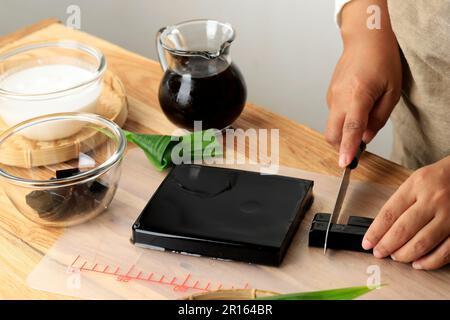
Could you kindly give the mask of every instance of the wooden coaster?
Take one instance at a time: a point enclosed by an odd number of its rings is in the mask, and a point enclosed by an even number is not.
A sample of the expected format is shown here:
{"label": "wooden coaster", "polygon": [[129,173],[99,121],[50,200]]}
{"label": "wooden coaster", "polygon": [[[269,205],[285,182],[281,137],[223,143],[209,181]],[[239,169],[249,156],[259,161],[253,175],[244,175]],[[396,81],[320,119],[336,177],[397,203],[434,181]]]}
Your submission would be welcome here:
{"label": "wooden coaster", "polygon": [[[83,129],[76,134],[67,138],[53,141],[36,141],[20,136],[8,139],[2,147],[0,154],[0,163],[5,165],[26,168],[56,164],[76,158],[80,151],[85,152],[89,150],[80,150],[80,146],[83,141],[89,140],[90,147],[93,148],[103,141],[104,134],[88,129]],[[103,91],[98,101],[96,113],[108,119],[113,121],[121,127],[124,125],[128,115],[128,109],[125,91],[122,83],[118,77],[109,70],[105,72]],[[5,131],[9,127],[0,119],[0,133]],[[95,141],[93,145],[91,141]]]}
{"label": "wooden coaster", "polygon": [[229,290],[220,290],[204,292],[195,293],[183,298],[183,300],[252,300],[257,298],[274,296],[280,294],[275,292],[265,290],[249,289],[231,289]]}

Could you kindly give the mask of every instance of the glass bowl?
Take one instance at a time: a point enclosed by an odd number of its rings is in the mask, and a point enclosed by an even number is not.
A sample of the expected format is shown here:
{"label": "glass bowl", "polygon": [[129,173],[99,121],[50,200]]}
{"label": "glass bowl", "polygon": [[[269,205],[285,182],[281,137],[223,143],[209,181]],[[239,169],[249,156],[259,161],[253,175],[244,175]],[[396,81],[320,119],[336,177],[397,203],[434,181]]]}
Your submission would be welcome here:
{"label": "glass bowl", "polygon": [[[95,113],[97,102],[102,90],[103,76],[106,69],[106,61],[104,55],[99,51],[84,44],[72,41],[59,41],[55,42],[39,42],[15,48],[0,55],[0,115],[7,128],[27,120],[41,115],[65,112],[84,112]],[[71,135],[76,132],[65,131],[65,135],[58,138],[63,138]],[[33,139],[39,139],[35,132]]]}
{"label": "glass bowl", "polygon": [[[126,147],[126,140],[121,129],[113,122],[95,114],[83,113],[62,113],[37,117],[21,123],[0,134],[0,186],[13,204],[26,218],[45,226],[64,227],[79,224],[96,217],[108,207],[116,191],[121,171],[121,163]],[[78,126],[79,132],[64,139],[41,141],[30,139],[30,132],[40,132],[52,137],[52,131]]]}

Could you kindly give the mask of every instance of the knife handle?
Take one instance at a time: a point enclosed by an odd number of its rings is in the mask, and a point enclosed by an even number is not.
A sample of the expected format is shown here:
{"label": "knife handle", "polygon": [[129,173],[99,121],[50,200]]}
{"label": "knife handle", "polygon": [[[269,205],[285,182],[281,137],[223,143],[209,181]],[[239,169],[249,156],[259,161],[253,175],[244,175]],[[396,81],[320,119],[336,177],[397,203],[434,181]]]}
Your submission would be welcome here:
{"label": "knife handle", "polygon": [[352,169],[352,170],[356,168],[358,166],[359,160],[360,157],[363,152],[366,148],[366,142],[365,144],[362,140],[355,156],[352,161],[348,166],[348,168]]}

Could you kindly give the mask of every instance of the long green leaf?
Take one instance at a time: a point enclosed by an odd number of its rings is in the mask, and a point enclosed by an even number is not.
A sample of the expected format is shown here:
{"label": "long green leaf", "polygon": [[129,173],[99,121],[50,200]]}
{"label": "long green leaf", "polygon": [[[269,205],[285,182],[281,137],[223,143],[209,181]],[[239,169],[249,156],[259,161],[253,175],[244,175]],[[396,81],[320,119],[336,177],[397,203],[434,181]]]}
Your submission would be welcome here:
{"label": "long green leaf", "polygon": [[375,289],[376,288],[370,288],[366,286],[358,286],[356,287],[352,287],[321,291],[311,292],[306,292],[283,294],[266,297],[256,298],[259,300],[351,300],[363,295]]}
{"label": "long green leaf", "polygon": [[[206,150],[214,149],[216,152],[212,152],[211,156],[218,156],[222,154],[216,153],[217,151],[215,147],[218,146],[218,141],[214,134],[214,131],[210,129],[205,131],[197,131],[187,135],[181,137],[180,145],[185,147],[186,150],[190,150],[191,158],[192,160],[197,159],[203,159]],[[213,138],[208,140],[207,137]]]}
{"label": "long green leaf", "polygon": [[128,131],[124,130],[124,133],[128,141],[132,142],[142,149],[149,160],[158,170],[162,170],[168,166],[171,162],[170,157],[170,152],[167,152],[171,145],[174,145],[178,142],[172,141],[171,136],[163,135],[152,135],[135,133]]}
{"label": "long green leaf", "polygon": [[[211,152],[212,157],[221,155],[216,150],[222,151],[222,149],[216,147],[220,145],[214,135],[214,131],[198,131],[184,136],[178,137],[166,135],[153,135],[136,133],[124,130],[123,131],[127,139],[127,140],[135,144],[142,149],[149,160],[157,169],[161,171],[172,163],[171,154],[174,147],[178,145],[181,150],[188,150],[190,153],[190,159],[203,159],[206,152],[204,151],[212,150],[216,152]],[[212,139],[206,139],[209,135]]]}

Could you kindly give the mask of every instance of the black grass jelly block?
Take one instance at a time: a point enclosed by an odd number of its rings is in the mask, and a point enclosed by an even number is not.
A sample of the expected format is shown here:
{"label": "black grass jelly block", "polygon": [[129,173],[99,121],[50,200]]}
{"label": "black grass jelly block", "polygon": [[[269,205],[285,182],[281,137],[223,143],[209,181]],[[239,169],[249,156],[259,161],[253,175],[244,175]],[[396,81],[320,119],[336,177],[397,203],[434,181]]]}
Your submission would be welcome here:
{"label": "black grass jelly block", "polygon": [[[327,248],[334,249],[355,251],[362,252],[373,252],[370,250],[364,250],[361,245],[364,236],[373,219],[364,217],[350,216],[347,224],[332,224],[330,228],[328,239]],[[309,233],[309,246],[314,247],[324,247],[325,238],[329,220],[331,216],[330,214],[322,213],[317,213],[314,218]]]}
{"label": "black grass jelly block", "polygon": [[79,168],[72,168],[68,169],[58,170],[56,172],[56,179],[61,179],[71,177],[74,175],[78,174],[80,172]]}
{"label": "black grass jelly block", "polygon": [[313,181],[275,175],[263,175],[259,173],[225,168],[220,168],[196,165],[179,165],[174,167],[153,195],[132,228],[132,241],[137,245],[153,249],[157,248],[177,252],[277,266],[281,264],[283,259],[301,220],[313,201]]}

